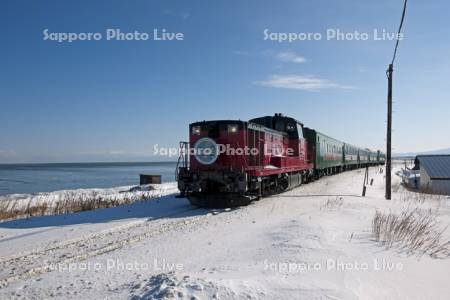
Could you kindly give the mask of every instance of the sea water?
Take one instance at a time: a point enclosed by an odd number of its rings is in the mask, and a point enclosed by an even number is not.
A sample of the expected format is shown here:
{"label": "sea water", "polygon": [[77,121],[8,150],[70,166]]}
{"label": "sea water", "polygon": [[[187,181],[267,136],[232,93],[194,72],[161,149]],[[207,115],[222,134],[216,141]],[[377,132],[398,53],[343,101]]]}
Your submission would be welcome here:
{"label": "sea water", "polygon": [[0,165],[0,195],[15,194],[26,194],[42,192],[50,192],[60,190],[86,188],[106,188],[139,184],[139,174],[149,174],[162,175],[162,182],[169,182],[175,180],[175,176],[176,162],[132,162],[130,163],[65,163],[43,164],[16,164]]}

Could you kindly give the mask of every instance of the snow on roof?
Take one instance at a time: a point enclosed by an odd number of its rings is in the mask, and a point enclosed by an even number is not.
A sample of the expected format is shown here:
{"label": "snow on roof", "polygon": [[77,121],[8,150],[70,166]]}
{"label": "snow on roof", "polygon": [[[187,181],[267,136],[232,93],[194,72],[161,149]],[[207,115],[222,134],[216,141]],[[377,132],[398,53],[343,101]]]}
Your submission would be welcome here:
{"label": "snow on roof", "polygon": [[420,168],[424,168],[432,180],[433,179],[450,179],[450,155],[417,155],[416,158],[416,165],[419,161]]}

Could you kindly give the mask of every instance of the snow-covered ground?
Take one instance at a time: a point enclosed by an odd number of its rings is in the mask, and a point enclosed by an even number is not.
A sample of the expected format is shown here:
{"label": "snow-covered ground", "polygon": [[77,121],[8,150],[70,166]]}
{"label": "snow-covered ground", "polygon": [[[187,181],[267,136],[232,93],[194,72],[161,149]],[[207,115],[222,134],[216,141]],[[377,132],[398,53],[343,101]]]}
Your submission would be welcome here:
{"label": "snow-covered ground", "polygon": [[450,199],[424,196],[417,197],[396,186],[392,201],[384,200],[384,181],[377,168],[370,168],[370,178],[374,179],[373,186],[368,186],[366,197],[360,197],[364,175],[362,169],[328,177],[277,196],[269,197],[239,209],[209,210],[193,208],[185,199],[178,199],[171,195],[112,208],[65,215],[37,217],[0,223],[0,299],[24,298],[137,299],[383,299],[448,299],[450,288],[448,281],[450,259],[434,259],[428,256],[417,257],[395,248],[387,249],[374,241],[371,232],[371,222],[376,210],[396,211],[411,205],[438,210],[440,223],[444,226],[450,224]]}
{"label": "snow-covered ground", "polygon": [[89,207],[95,208],[100,204],[115,206],[127,203],[131,203],[139,200],[159,197],[175,193],[177,192],[177,185],[174,181],[169,183],[138,186],[124,186],[109,188],[96,188],[86,189],[64,190],[31,194],[12,194],[0,196],[0,202],[1,212],[12,212],[13,218],[22,218],[31,215],[45,215],[58,214],[66,211],[70,212],[84,210],[89,210]]}

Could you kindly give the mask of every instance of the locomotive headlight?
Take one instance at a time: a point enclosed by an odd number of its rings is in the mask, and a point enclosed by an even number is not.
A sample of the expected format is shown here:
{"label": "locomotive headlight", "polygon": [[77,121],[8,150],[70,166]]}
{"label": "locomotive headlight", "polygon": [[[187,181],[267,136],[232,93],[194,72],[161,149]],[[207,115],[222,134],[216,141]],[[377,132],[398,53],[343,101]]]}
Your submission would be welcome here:
{"label": "locomotive headlight", "polygon": [[199,126],[193,126],[192,129],[192,134],[195,135],[200,135],[201,129],[201,127]]}
{"label": "locomotive headlight", "polygon": [[228,132],[231,133],[236,133],[238,130],[238,125],[234,124],[230,125],[228,125]]}

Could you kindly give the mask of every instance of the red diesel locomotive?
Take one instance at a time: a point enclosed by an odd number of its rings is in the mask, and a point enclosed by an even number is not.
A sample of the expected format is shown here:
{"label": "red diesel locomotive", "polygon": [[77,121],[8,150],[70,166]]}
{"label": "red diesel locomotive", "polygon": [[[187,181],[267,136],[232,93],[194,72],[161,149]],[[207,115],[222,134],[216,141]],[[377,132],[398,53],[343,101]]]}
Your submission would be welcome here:
{"label": "red diesel locomotive", "polygon": [[[186,196],[193,205],[204,207],[228,207],[245,205],[258,198],[267,195],[284,191],[313,180],[325,174],[331,174],[345,169],[345,152],[344,145],[333,148],[334,152],[326,153],[332,148],[325,149],[323,155],[319,152],[319,148],[314,138],[307,139],[303,136],[311,136],[308,128],[304,128],[303,124],[293,118],[277,114],[253,119],[247,122],[238,120],[205,121],[193,123],[189,125],[190,141],[180,143],[181,151],[177,169],[177,175],[178,187],[182,196]],[[319,163],[319,155],[324,161],[329,157],[335,159],[341,155],[342,166],[335,165],[321,169]]]}

